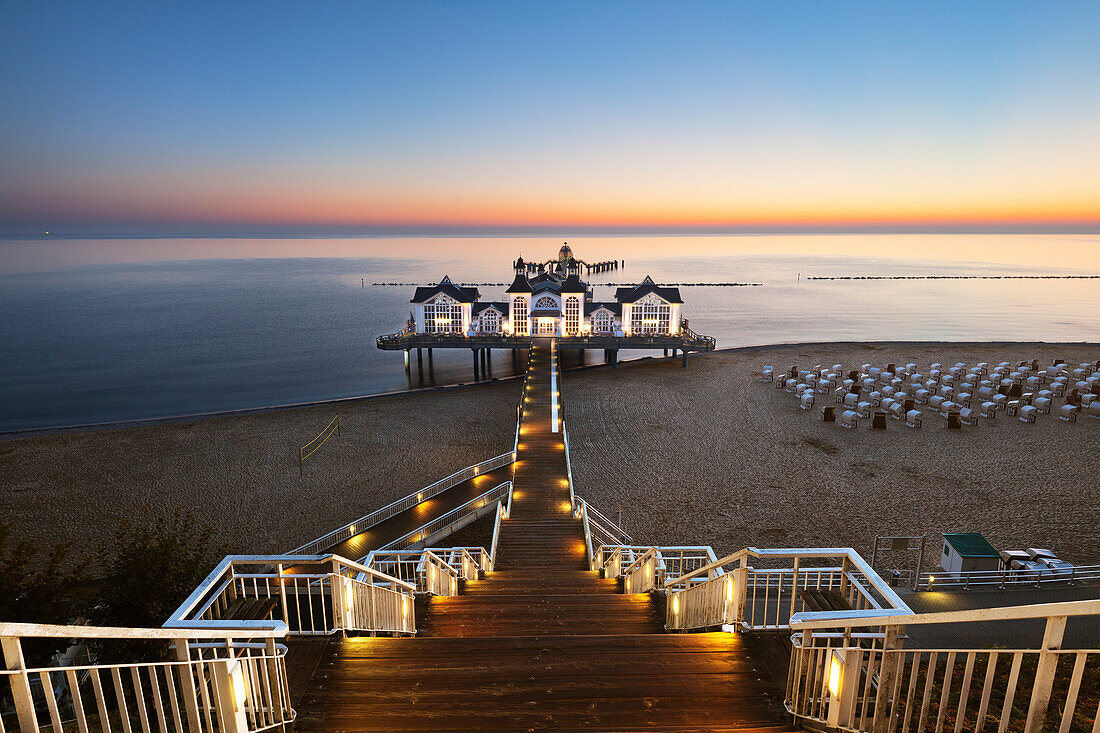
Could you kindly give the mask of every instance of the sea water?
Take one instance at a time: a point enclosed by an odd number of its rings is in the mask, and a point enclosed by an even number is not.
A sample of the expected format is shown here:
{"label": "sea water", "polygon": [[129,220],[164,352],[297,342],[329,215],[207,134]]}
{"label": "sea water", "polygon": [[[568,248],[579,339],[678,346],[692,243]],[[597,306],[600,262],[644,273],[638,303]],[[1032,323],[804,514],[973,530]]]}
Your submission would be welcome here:
{"label": "sea water", "polygon": [[[0,241],[0,432],[138,420],[336,399],[426,386],[474,381],[470,350],[435,350],[431,363],[404,373],[402,353],[378,351],[374,338],[400,329],[409,316],[413,284],[431,284],[448,274],[455,283],[478,283],[484,300],[503,300],[514,257],[543,261],[556,256],[561,239],[522,237],[446,238],[236,239],[53,239]],[[625,260],[619,269],[587,276],[598,300],[613,300],[615,284],[636,283],[648,274],[659,283],[746,283],[738,286],[679,285],[692,330],[717,337],[718,348],[779,343],[854,340],[993,340],[1096,341],[1100,335],[1100,279],[1016,279],[1023,275],[1100,275],[1100,235],[876,235],[652,237],[586,237],[570,239],[575,255],[585,261]],[[509,352],[494,352],[489,379],[510,376],[516,370]],[[917,277],[921,279],[814,279],[812,277]],[[924,279],[944,275],[1006,279]],[[586,361],[602,360],[602,352],[589,352]]]}

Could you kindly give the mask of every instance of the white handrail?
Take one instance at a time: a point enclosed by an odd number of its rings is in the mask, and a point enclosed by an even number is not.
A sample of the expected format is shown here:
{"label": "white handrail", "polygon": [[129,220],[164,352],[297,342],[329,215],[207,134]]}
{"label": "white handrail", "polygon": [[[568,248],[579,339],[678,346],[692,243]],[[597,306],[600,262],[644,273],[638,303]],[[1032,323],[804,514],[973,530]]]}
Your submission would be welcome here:
{"label": "white handrail", "polygon": [[[1100,615],[1100,599],[917,614],[893,612],[811,612],[796,614],[790,622],[795,633],[783,705],[796,719],[851,733],[875,733],[896,729],[941,730],[949,719],[955,719],[954,730],[1007,730],[1010,724],[1022,725],[1023,732],[1086,730],[1094,724],[1095,699],[1081,705],[1085,670],[1100,656],[1097,648],[1063,648],[1068,619]],[[986,647],[912,648],[901,641],[906,627],[934,624],[1013,622],[1028,619],[1045,621],[1041,644],[1027,648]],[[880,627],[880,633],[852,633],[853,627]],[[830,632],[813,632],[826,627]]]}
{"label": "white handrail", "polygon": [[1045,618],[1053,616],[1100,614],[1100,600],[1073,601],[990,608],[922,613],[914,613],[909,609],[853,611],[801,612],[791,617],[790,625],[793,630],[831,629],[876,626],[894,626],[998,621]]}
{"label": "white handrail", "polygon": [[1019,585],[1040,586],[1057,583],[1074,583],[1100,580],[1100,565],[1076,565],[1068,568],[1050,568],[1016,569],[989,571],[971,571],[959,573],[937,572],[924,573],[919,576],[917,587],[927,590],[938,588],[957,588],[968,589],[972,586],[1004,588],[1008,586]]}
{"label": "white handrail", "polygon": [[512,486],[512,481],[505,481],[458,507],[409,532],[379,549],[384,550],[395,550],[404,548],[421,541],[425,541],[433,534],[469,514],[471,510],[475,511],[494,502],[498,502],[510,497]]}
{"label": "white handrail", "polygon": [[829,548],[788,548],[766,549],[748,547],[677,578],[665,581],[665,586],[670,587],[685,583],[701,574],[720,567],[749,558],[770,559],[787,559],[844,558],[867,579],[875,590],[881,594],[888,605],[908,611],[909,607],[894,590],[854,549],[849,547]]}
{"label": "white handrail", "polygon": [[[172,721],[176,730],[212,730],[215,719],[219,730],[246,733],[285,727],[297,717],[291,703],[285,664],[286,647],[273,641],[287,634],[286,624],[268,622],[269,629],[256,631],[145,629],[0,622],[0,636],[10,668],[0,670],[5,695],[11,702],[20,731],[36,731],[48,725],[53,731],[103,729],[118,725],[125,730],[168,730]],[[27,667],[23,658],[22,641],[37,638],[173,640],[174,660],[81,664],[69,666]],[[263,639],[263,642],[234,643],[231,639]],[[185,642],[198,639],[208,641],[189,644]]]}
{"label": "white handrail", "polygon": [[[414,586],[398,579],[391,577],[353,561],[336,555],[227,555],[181,604],[165,623],[164,627],[180,627],[181,625],[206,627],[216,623],[226,623],[196,618],[200,614],[196,610],[202,600],[207,597],[217,584],[225,587],[222,579],[227,576],[232,579],[235,565],[247,565],[288,566],[334,562],[370,576],[383,582],[393,583],[410,591],[415,590]],[[236,621],[240,626],[259,622]],[[258,574],[265,577],[278,577],[278,574]]]}
{"label": "white handrail", "polygon": [[469,479],[511,464],[515,462],[515,449],[512,452],[501,454],[475,465],[464,468],[417,491],[410,494],[322,536],[300,546],[286,554],[310,554],[325,550],[369,529],[381,522]]}
{"label": "white handrail", "polygon": [[10,622],[0,622],[0,637],[66,638],[71,639],[134,639],[165,640],[264,638],[283,638],[288,634],[286,622],[266,620],[253,622],[233,622],[239,625],[234,627],[221,624],[213,627],[195,628],[147,628],[62,625]]}

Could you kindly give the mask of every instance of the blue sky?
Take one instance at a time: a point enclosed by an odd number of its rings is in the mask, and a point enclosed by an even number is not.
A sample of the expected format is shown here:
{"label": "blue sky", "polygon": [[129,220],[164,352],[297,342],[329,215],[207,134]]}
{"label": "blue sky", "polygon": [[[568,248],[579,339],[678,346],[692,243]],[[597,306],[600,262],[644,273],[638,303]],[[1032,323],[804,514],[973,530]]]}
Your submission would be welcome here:
{"label": "blue sky", "polygon": [[0,9],[0,231],[182,231],[214,227],[643,227],[711,227],[987,223],[1094,225],[1100,221],[1100,43],[1100,3],[324,3],[4,3]]}

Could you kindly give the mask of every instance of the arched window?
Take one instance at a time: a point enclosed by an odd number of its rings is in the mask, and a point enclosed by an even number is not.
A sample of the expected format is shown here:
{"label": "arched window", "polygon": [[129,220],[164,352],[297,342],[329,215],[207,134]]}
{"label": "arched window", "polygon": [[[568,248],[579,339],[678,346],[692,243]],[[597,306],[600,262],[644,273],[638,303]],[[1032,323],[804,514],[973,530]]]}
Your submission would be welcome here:
{"label": "arched window", "polygon": [[479,321],[479,330],[484,333],[497,333],[500,329],[500,314],[495,310],[490,308],[482,311]]}
{"label": "arched window", "polygon": [[521,296],[517,296],[512,300],[511,317],[511,323],[514,335],[528,335],[528,322],[527,301],[525,297]]}
{"label": "arched window", "polygon": [[647,334],[670,333],[670,306],[655,296],[651,295],[644,299],[634,304],[631,310],[631,333],[638,335]]}
{"label": "arched window", "polygon": [[597,333],[607,333],[611,332],[612,320],[611,314],[605,310],[598,310],[593,316],[593,331]]}
{"label": "arched window", "polygon": [[558,307],[557,301],[551,297],[545,296],[538,299],[534,305],[534,309],[557,309]]}
{"label": "arched window", "polygon": [[441,295],[431,302],[425,305],[424,312],[425,331],[431,333],[456,333],[461,331],[462,318],[461,313],[461,305],[451,298],[445,295]]}
{"label": "arched window", "polygon": [[565,335],[577,335],[580,330],[580,314],[579,299],[575,296],[570,296],[565,299],[564,312],[564,329]]}

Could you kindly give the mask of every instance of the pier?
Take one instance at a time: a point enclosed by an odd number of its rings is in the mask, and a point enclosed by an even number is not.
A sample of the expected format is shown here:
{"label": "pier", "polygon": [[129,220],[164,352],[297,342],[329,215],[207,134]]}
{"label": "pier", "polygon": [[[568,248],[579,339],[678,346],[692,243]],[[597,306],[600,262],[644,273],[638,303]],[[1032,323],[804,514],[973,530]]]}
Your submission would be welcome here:
{"label": "pier", "polygon": [[510,517],[501,522],[493,570],[476,580],[464,581],[457,596],[432,596],[418,612],[418,636],[406,638],[349,638],[330,642],[299,706],[296,730],[325,731],[361,729],[447,731],[498,729],[609,730],[627,728],[770,731],[790,730],[777,722],[780,693],[742,639],[730,634],[664,635],[665,608],[653,594],[622,594],[620,579],[602,577],[588,562],[583,521],[574,515],[564,437],[554,413],[559,391],[551,388],[557,361],[548,339],[540,339],[532,348],[521,423]]}
{"label": "pier", "polygon": [[[404,365],[407,372],[411,370],[414,350],[418,366],[423,364],[426,355],[430,360],[433,349],[471,349],[476,376],[487,370],[493,350],[522,351],[532,349],[536,342],[545,339],[535,336],[519,336],[503,334],[480,334],[474,335],[418,333],[408,329],[399,332],[377,337],[377,349],[389,351],[404,351]],[[687,367],[689,353],[709,352],[715,350],[715,338],[696,334],[684,326],[677,335],[662,334],[627,336],[596,334],[556,338],[558,348],[575,350],[600,349],[604,351],[605,363],[617,367],[619,350],[662,350],[667,355],[680,357],[682,366]]]}

